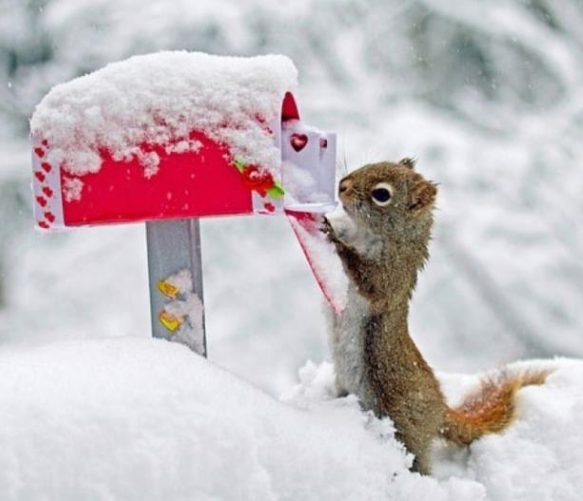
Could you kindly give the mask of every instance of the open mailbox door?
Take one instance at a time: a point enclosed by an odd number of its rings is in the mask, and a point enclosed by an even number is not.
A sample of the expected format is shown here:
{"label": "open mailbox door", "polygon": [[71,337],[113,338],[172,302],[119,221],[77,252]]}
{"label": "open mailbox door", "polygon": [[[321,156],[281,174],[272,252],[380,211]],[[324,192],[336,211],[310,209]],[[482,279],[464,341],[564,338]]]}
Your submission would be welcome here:
{"label": "open mailbox door", "polygon": [[333,133],[321,131],[302,123],[295,98],[296,70],[290,60],[282,56],[235,58],[183,52],[166,52],[131,58],[54,88],[40,103],[32,119],[34,212],[39,229],[47,230],[92,225],[145,222],[147,228],[153,332],[155,336],[181,341],[200,353],[206,353],[201,265],[199,217],[254,214],[287,214],[323,290],[336,311],[342,307],[326,285],[326,266],[318,266],[310,240],[317,239],[319,215],[335,208],[336,137]]}

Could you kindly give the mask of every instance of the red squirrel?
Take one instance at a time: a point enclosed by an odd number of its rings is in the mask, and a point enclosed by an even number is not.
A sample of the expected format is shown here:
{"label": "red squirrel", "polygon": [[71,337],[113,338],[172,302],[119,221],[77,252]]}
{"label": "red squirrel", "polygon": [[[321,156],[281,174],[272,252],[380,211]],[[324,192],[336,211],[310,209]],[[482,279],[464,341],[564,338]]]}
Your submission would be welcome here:
{"label": "red squirrel", "polygon": [[523,386],[542,384],[547,376],[545,370],[502,375],[485,381],[456,408],[449,408],[434,372],[424,359],[409,334],[408,323],[409,305],[417,280],[418,271],[422,270],[428,258],[437,186],[416,172],[413,159],[406,158],[396,163],[384,162],[366,165],[343,178],[339,184],[339,197],[347,215],[353,224],[353,231],[349,236],[337,232],[326,218],[322,229],[334,245],[349,279],[348,303],[344,312],[333,320],[330,341],[337,381],[337,389],[340,395],[351,393],[358,397],[364,409],[371,410],[379,417],[389,416],[395,424],[397,437],[414,456],[413,470],[426,475],[431,472],[430,451],[432,443],[438,436],[460,445],[466,445],[485,434],[502,431],[511,423],[515,415],[517,391]]}

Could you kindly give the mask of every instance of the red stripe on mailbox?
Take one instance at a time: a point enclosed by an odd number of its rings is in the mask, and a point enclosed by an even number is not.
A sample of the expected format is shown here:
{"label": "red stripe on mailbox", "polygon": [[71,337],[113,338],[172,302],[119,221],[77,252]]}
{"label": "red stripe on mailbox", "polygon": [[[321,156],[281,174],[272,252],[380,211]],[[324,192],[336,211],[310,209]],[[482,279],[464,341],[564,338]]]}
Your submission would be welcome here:
{"label": "red stripe on mailbox", "polygon": [[[65,226],[77,226],[91,224],[118,223],[151,220],[185,218],[218,215],[248,214],[253,212],[251,191],[244,185],[242,176],[232,164],[232,159],[228,149],[217,144],[203,134],[193,133],[192,138],[201,142],[199,152],[166,153],[164,148],[144,146],[144,151],[154,151],[160,156],[158,172],[149,178],[144,175],[144,168],[137,159],[127,162],[113,160],[107,152],[102,152],[102,166],[97,174],[86,174],[79,178],[83,184],[80,200],[63,201]],[[61,186],[67,186],[67,180],[76,178],[61,169]]]}

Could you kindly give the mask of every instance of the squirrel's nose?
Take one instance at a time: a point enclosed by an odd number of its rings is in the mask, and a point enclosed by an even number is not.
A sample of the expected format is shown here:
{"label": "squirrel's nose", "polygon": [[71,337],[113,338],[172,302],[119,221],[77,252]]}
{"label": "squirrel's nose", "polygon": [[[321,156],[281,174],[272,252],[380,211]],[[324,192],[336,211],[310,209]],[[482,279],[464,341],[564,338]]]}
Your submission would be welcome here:
{"label": "squirrel's nose", "polygon": [[349,193],[353,185],[353,181],[349,179],[345,179],[340,182],[339,187],[339,195],[345,195]]}

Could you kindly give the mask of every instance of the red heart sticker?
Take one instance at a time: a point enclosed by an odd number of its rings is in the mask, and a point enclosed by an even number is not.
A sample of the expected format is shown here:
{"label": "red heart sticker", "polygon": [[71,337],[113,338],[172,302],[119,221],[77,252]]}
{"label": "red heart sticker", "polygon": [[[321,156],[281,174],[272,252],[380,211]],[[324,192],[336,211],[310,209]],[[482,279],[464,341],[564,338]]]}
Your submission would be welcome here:
{"label": "red heart sticker", "polygon": [[307,135],[294,133],[295,134],[292,134],[290,139],[290,143],[293,149],[297,152],[301,151],[306,145],[308,143],[308,139]]}
{"label": "red heart sticker", "polygon": [[45,153],[43,148],[39,147],[38,147],[34,149],[35,154],[40,158],[42,158],[43,157]]}
{"label": "red heart sticker", "polygon": [[44,229],[47,229],[51,226],[44,221],[40,221],[39,223],[38,221],[38,226]]}
{"label": "red heart sticker", "polygon": [[46,186],[42,188],[42,192],[49,198],[51,198],[52,197],[54,193],[52,189],[50,187]]}
{"label": "red heart sticker", "polygon": [[51,212],[45,212],[44,215],[45,219],[52,223],[55,221],[55,215]]}
{"label": "red heart sticker", "polygon": [[45,178],[45,174],[39,171],[36,171],[34,174],[35,176],[41,183],[44,182]]}
{"label": "red heart sticker", "polygon": [[44,197],[40,196],[37,196],[36,199],[39,204],[41,207],[45,207],[47,205],[47,201]]}
{"label": "red heart sticker", "polygon": [[44,161],[41,165],[41,167],[46,173],[50,173],[52,169],[52,167],[49,163],[45,162]]}

